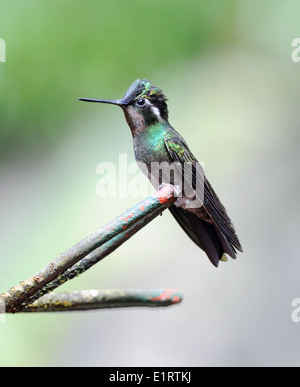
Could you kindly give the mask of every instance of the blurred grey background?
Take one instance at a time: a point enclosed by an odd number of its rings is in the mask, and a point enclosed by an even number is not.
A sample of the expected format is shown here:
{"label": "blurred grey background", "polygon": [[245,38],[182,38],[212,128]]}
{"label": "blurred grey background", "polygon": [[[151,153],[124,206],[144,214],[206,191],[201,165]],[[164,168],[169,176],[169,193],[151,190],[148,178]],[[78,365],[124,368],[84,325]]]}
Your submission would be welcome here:
{"label": "blurred grey background", "polygon": [[121,288],[180,288],[184,295],[183,304],[158,310],[131,309],[76,313],[12,315],[0,324],[0,366],[298,366],[300,361],[300,325],[291,321],[292,300],[300,296],[298,239],[299,223],[299,102],[300,63],[292,62],[292,40],[300,36],[299,16],[300,4],[297,0],[186,1],[172,0],[145,2],[133,0],[123,1],[33,0],[21,1],[13,0],[0,5],[0,37],[6,41],[6,63],[0,63],[0,243],[1,247],[0,278],[1,292],[27,278],[69,247],[144,198],[100,198],[96,195],[97,165],[103,161],[117,162],[120,153],[127,154],[129,162],[134,161],[131,135],[121,110],[113,107],[79,103],[76,97],[120,98],[136,78],[145,77],[164,90],[169,100],[170,122],[184,137],[199,160],[204,162],[207,176],[227,209],[236,227],[245,253],[215,269],[202,251],[190,241],[167,211],[110,256],[82,276],[64,285],[61,290]]}

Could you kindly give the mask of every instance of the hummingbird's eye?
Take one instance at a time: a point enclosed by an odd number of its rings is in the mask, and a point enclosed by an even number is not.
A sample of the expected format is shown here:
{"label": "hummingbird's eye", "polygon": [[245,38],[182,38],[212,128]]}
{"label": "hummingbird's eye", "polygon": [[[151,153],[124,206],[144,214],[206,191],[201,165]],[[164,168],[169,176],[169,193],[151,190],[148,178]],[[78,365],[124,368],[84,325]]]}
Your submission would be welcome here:
{"label": "hummingbird's eye", "polygon": [[140,98],[136,101],[136,105],[139,107],[144,107],[146,104],[146,99],[144,98]]}

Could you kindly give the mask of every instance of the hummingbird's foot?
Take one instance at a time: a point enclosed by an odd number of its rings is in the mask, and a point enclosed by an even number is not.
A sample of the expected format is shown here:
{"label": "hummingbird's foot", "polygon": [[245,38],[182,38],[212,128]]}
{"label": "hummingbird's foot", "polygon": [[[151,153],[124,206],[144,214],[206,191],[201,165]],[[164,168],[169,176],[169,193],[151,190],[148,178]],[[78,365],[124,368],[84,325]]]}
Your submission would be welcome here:
{"label": "hummingbird's foot", "polygon": [[159,187],[157,192],[158,200],[163,204],[168,204],[175,203],[173,202],[177,199],[173,199],[177,197],[177,192],[174,186],[169,184],[162,183]]}
{"label": "hummingbird's foot", "polygon": [[166,188],[164,187],[169,187],[170,190],[170,187],[173,191],[174,189],[174,197],[180,197],[181,195],[182,190],[180,186],[179,185],[175,185],[164,183],[163,183],[159,185],[158,190],[161,191],[159,190]]}

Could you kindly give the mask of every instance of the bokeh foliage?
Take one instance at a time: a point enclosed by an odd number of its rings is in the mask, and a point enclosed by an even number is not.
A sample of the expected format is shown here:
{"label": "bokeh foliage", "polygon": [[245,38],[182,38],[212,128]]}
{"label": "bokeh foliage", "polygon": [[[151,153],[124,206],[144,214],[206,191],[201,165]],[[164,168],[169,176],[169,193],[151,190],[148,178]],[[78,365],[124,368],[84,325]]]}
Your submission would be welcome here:
{"label": "bokeh foliage", "polygon": [[138,76],[142,77],[162,67],[193,55],[210,47],[210,43],[230,38],[230,24],[236,1],[228,0],[226,2],[197,0],[178,1],[170,0],[146,2],[133,0],[83,1],[12,0],[1,4],[0,23],[0,36],[6,40],[7,50],[7,63],[0,66],[0,82],[1,86],[0,99],[0,151],[2,155],[17,147],[43,147],[57,140],[64,131],[69,117],[78,107],[75,98],[82,96],[113,96],[120,90],[125,90],[132,81]]}

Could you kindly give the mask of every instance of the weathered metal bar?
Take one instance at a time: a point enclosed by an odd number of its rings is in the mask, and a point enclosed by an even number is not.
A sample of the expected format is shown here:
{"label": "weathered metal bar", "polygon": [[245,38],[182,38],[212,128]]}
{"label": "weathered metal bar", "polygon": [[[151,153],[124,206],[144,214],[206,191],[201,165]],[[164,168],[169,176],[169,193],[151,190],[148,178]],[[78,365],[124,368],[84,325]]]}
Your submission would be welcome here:
{"label": "weathered metal bar", "polygon": [[38,299],[42,296],[52,291],[66,282],[78,276],[83,273],[111,253],[125,242],[130,238],[142,228],[162,212],[162,208],[157,208],[151,213],[146,217],[141,220],[129,228],[125,228],[123,232],[118,234],[112,239],[107,242],[93,251],[70,268],[58,277],[49,283],[44,287],[38,291],[24,303],[22,304],[21,308],[33,302]]}
{"label": "weathered metal bar", "polygon": [[142,220],[155,212],[155,215],[149,221],[170,206],[176,200],[174,187],[165,184],[157,193],[151,196],[124,213],[120,216],[95,233],[75,245],[61,255],[31,277],[12,288],[7,292],[0,295],[0,301],[5,303],[7,312],[16,312],[21,305],[28,303],[32,296],[37,292],[74,265],[84,257],[88,255],[96,249],[105,244],[120,234],[124,234],[124,230],[130,230],[136,224],[140,222],[143,224]]}
{"label": "weathered metal bar", "polygon": [[87,290],[75,292],[57,293],[52,293],[45,295],[38,300],[19,311],[22,312],[51,312],[74,311],[91,310],[96,309],[134,307],[164,307],[174,305],[180,303],[182,300],[182,293],[178,290],[163,289],[153,290],[145,290],[141,289],[135,290],[120,290],[115,289],[111,290]]}

